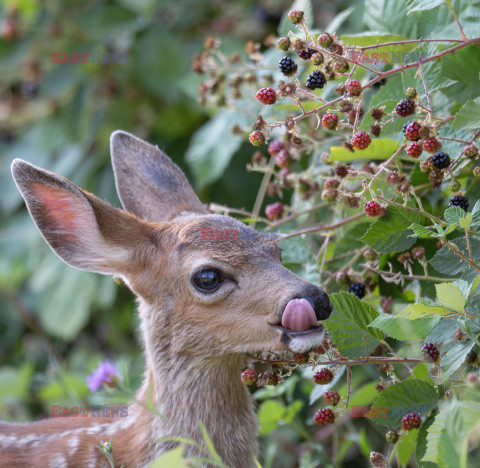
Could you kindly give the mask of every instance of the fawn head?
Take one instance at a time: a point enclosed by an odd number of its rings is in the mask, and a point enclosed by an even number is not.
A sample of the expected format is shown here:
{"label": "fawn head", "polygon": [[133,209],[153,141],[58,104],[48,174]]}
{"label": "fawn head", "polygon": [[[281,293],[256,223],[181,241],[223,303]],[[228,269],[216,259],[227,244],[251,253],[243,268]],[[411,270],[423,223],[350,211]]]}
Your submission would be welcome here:
{"label": "fawn head", "polygon": [[47,243],[62,260],[71,266],[89,271],[121,277],[139,298],[142,324],[148,349],[161,346],[160,341],[167,340],[170,352],[211,356],[234,353],[286,350],[306,352],[319,346],[323,337],[323,327],[316,321],[327,319],[333,308],[326,294],[318,287],[300,278],[281,265],[280,250],[275,240],[248,227],[234,218],[210,213],[197,197],[181,170],[159,149],[123,131],[116,131],[111,136],[111,151],[117,189],[124,210],[115,208],[60,176],[17,159],[12,164],[13,176],[32,217]]}

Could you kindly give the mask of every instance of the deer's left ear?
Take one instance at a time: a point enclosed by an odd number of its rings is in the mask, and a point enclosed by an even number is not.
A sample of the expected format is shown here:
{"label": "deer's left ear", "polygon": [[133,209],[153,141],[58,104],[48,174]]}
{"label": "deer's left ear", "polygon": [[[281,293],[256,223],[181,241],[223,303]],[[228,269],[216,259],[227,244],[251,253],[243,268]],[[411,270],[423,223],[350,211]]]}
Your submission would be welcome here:
{"label": "deer's left ear", "polygon": [[150,229],[148,225],[134,216],[115,208],[91,194],[83,191],[67,179],[16,158],[12,164],[12,173],[15,181],[39,230],[54,252],[66,263],[77,268],[104,274],[122,275],[130,270],[135,249],[140,243],[149,241]]}

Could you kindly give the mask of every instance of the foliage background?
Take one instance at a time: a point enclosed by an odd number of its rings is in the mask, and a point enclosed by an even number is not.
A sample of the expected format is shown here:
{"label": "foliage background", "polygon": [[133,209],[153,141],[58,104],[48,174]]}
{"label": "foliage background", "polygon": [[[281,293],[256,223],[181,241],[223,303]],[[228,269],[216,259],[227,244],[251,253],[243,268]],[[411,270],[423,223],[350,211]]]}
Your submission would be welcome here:
{"label": "foliage background", "polygon": [[[143,368],[133,296],[110,278],[74,270],[61,263],[44,242],[30,218],[10,175],[10,163],[17,156],[66,176],[81,186],[119,207],[109,157],[109,138],[111,131],[122,128],[162,147],[186,172],[203,201],[252,209],[262,176],[245,170],[254,150],[245,137],[229,132],[235,123],[249,129],[258,108],[249,108],[247,115],[215,106],[201,107],[197,102],[198,77],[191,71],[191,61],[209,34],[222,39],[223,52],[243,51],[247,40],[262,41],[271,33],[276,34],[278,23],[291,1],[173,1],[169,0],[49,1],[42,7],[32,0],[4,1],[0,11],[2,22],[12,16],[12,8],[18,12],[16,38],[0,41],[0,419],[27,420],[48,415],[52,404],[87,406],[104,402],[104,396],[89,394],[84,379],[106,355],[116,361],[123,372],[128,387],[137,388]],[[327,466],[329,448],[322,441],[333,441],[336,457],[345,466],[368,466],[369,451],[383,449],[385,430],[365,420],[353,422],[347,419],[340,439],[328,428],[314,429],[306,412],[313,385],[309,374],[291,376],[283,385],[257,391],[264,467]],[[314,24],[321,30],[330,27],[339,33],[352,35],[366,28],[385,34],[400,34],[411,39],[436,33],[455,38],[455,24],[439,20],[437,11],[424,13],[423,21],[417,23],[420,13],[406,20],[403,2],[369,1],[314,2]],[[68,53],[81,51],[128,52],[128,62],[115,64],[84,64],[50,63],[53,49]],[[365,366],[355,372],[351,385],[358,390],[350,404],[369,405],[377,395],[374,386],[378,374],[373,366]],[[478,70],[464,70],[460,81],[450,84],[459,101],[479,95]],[[412,452],[413,441],[404,442],[402,458],[407,460]],[[125,402],[125,395],[111,393],[108,402]],[[417,378],[426,378],[426,365],[417,367]],[[466,20],[466,33],[473,31],[478,23]],[[468,18],[469,2],[457,2]],[[480,189],[472,187],[469,195],[478,200]],[[292,251],[289,257],[299,263],[298,252]],[[344,384],[336,387],[343,396],[346,391]],[[429,251],[435,248],[432,240]]]}

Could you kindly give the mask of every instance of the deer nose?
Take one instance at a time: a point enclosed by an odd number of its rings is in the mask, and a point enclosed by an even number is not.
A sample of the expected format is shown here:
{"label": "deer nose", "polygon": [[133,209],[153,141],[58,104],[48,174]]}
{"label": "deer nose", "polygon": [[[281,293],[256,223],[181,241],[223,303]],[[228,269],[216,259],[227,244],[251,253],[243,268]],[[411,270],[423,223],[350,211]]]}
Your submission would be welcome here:
{"label": "deer nose", "polygon": [[314,285],[308,285],[305,289],[301,297],[307,300],[313,308],[316,316],[317,320],[325,320],[330,316],[333,309],[333,306],[327,294],[320,288]]}

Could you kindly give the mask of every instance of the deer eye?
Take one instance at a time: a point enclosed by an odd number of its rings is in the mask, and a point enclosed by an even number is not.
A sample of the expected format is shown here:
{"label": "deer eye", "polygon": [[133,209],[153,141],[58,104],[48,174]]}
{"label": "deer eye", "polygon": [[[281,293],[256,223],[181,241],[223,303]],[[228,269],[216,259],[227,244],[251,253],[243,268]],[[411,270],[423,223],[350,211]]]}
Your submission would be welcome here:
{"label": "deer eye", "polygon": [[221,274],[218,270],[214,269],[202,269],[193,274],[192,282],[199,291],[206,292],[212,292],[218,289],[223,282],[223,278]]}

